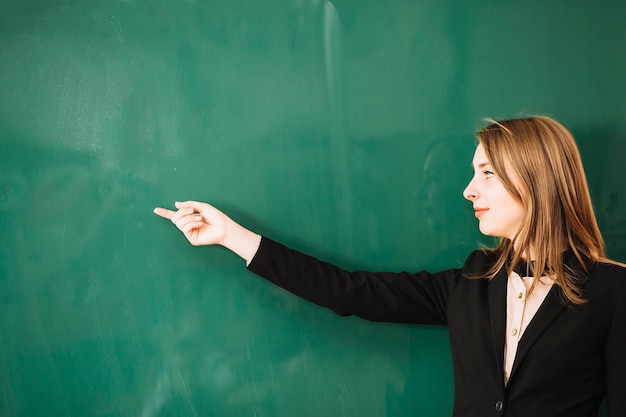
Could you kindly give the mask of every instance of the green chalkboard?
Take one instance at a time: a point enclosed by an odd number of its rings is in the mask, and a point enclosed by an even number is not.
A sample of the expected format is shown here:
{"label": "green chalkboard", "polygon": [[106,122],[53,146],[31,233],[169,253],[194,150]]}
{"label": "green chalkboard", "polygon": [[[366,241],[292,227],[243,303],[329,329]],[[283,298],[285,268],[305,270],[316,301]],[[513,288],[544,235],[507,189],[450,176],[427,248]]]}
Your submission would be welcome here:
{"label": "green chalkboard", "polygon": [[626,50],[625,1],[548,1],[504,2],[324,0],[1,0],[0,11],[0,416],[221,416],[450,416],[454,388],[445,328],[376,324],[340,317],[279,290],[246,271],[242,260],[220,248],[192,248],[169,223],[152,215],[152,208],[187,199],[208,200],[251,229],[347,268],[399,270],[440,269],[459,265],[471,249],[484,242],[461,192],[470,175],[475,132],[481,117],[501,118],[540,113],[555,117],[571,129],[580,144],[599,220],[611,257],[626,261],[626,193],[622,190],[626,171]]}

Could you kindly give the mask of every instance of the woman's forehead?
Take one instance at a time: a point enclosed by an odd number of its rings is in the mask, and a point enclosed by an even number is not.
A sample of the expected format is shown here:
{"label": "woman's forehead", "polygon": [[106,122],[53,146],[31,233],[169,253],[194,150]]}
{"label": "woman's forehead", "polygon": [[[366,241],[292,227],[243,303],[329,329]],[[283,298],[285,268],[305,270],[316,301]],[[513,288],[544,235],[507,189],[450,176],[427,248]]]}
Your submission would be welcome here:
{"label": "woman's forehead", "polygon": [[476,149],[474,155],[472,162],[472,165],[477,168],[480,168],[485,166],[490,165],[489,159],[487,157],[486,153],[482,144],[479,144]]}

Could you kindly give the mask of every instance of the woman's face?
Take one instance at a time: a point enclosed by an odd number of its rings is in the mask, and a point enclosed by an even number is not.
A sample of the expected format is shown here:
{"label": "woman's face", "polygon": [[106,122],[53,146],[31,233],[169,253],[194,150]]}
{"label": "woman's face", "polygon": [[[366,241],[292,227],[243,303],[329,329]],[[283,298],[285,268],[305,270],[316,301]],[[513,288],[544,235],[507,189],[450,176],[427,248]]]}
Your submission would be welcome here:
{"label": "woman's face", "polygon": [[479,230],[485,235],[512,239],[520,228],[524,214],[524,209],[507,191],[487,159],[483,146],[480,143],[476,149],[472,164],[474,169],[474,176],[463,193],[464,197],[473,203],[475,214],[479,221]]}

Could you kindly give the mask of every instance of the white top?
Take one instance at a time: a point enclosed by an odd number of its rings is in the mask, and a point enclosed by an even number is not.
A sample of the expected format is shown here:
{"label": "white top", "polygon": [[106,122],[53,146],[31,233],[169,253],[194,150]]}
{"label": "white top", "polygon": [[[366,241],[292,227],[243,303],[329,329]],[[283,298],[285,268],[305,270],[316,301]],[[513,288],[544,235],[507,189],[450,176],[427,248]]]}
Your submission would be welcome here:
{"label": "white top", "polygon": [[554,281],[546,277],[541,277],[539,282],[531,294],[527,298],[527,293],[533,282],[534,277],[521,277],[514,271],[508,276],[507,291],[507,312],[505,345],[504,368],[504,375],[505,385],[507,385],[515,358],[519,341],[522,337],[526,328],[538,310],[554,283]]}

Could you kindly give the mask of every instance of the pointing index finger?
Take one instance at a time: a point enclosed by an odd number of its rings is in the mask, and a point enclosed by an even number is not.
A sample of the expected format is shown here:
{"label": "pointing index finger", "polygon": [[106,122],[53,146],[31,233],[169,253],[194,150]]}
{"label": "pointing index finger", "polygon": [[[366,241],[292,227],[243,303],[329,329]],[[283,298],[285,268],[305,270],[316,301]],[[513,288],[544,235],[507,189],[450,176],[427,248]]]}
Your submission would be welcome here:
{"label": "pointing index finger", "polygon": [[155,214],[166,219],[167,219],[171,220],[173,217],[175,213],[174,211],[159,207],[158,207],[153,210]]}

